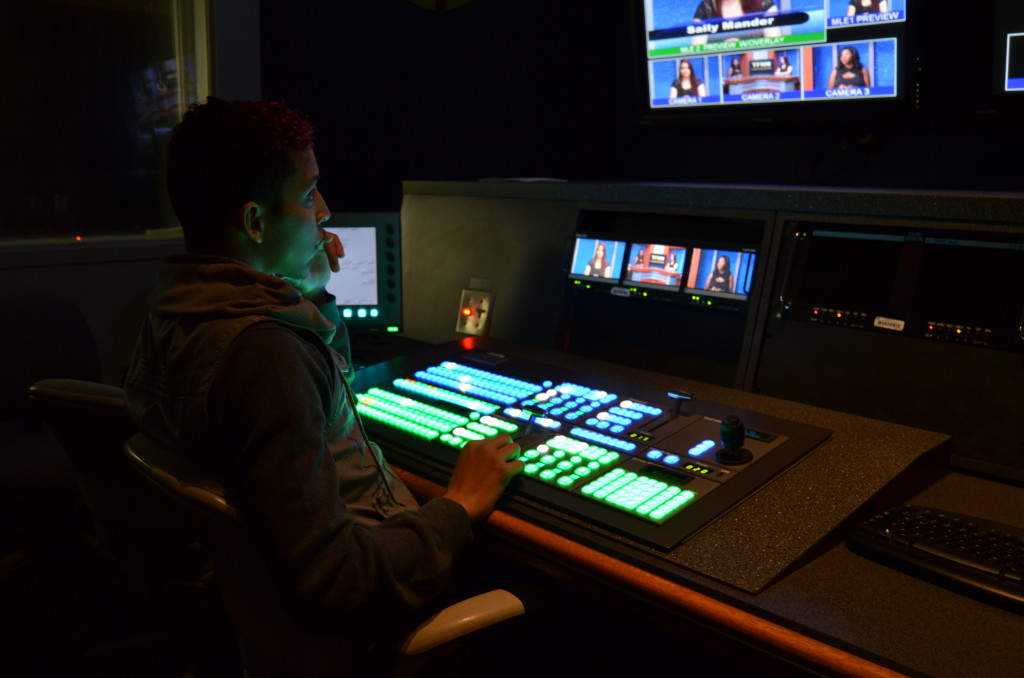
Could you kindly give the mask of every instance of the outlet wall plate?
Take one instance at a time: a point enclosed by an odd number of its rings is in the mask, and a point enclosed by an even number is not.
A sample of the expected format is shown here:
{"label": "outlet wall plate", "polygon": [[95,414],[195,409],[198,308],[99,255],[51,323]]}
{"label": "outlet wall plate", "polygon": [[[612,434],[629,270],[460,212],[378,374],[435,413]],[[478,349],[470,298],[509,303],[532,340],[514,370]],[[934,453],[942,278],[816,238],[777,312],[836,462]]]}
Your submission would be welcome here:
{"label": "outlet wall plate", "polygon": [[455,331],[459,333],[476,336],[486,336],[489,329],[491,312],[493,303],[493,293],[478,290],[464,289],[462,291]]}

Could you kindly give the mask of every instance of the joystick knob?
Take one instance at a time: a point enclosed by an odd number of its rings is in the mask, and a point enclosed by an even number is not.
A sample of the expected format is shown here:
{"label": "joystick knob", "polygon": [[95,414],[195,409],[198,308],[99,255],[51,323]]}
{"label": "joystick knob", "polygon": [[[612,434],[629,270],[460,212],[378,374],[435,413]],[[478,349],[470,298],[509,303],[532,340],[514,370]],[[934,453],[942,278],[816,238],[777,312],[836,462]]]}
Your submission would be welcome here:
{"label": "joystick knob", "polygon": [[753,457],[752,453],[743,447],[745,440],[745,428],[743,423],[737,416],[729,415],[722,420],[720,431],[721,447],[715,452],[715,460],[726,465],[739,465],[749,463]]}

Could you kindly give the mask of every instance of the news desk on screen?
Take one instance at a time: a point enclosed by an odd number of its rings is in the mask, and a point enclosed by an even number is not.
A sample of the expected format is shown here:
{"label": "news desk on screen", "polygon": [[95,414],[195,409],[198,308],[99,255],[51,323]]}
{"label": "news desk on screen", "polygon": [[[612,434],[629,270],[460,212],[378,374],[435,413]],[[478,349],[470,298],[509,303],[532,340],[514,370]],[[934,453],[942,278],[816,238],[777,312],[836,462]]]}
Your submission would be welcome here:
{"label": "news desk on screen", "polygon": [[741,78],[728,79],[724,81],[726,94],[743,94],[753,92],[795,92],[800,84],[800,78],[769,75],[761,75]]}

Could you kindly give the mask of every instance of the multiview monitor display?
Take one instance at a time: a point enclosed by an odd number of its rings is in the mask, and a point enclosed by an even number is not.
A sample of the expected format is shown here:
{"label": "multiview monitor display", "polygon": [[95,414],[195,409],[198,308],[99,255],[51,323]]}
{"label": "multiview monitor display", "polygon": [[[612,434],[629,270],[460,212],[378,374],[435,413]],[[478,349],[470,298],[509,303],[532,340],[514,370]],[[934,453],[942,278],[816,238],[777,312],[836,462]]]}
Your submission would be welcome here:
{"label": "multiview monitor display", "polygon": [[649,106],[651,110],[811,101],[894,98],[900,95],[900,55],[907,17],[906,0],[644,0],[644,12]]}
{"label": "multiview monitor display", "polygon": [[745,301],[751,293],[755,270],[756,252],[753,248],[693,246],[650,238],[634,240],[618,240],[613,237],[580,234],[574,238],[568,276],[578,286],[582,284],[591,289],[591,283],[606,283],[593,288],[624,297],[632,296],[711,306],[710,298]]}

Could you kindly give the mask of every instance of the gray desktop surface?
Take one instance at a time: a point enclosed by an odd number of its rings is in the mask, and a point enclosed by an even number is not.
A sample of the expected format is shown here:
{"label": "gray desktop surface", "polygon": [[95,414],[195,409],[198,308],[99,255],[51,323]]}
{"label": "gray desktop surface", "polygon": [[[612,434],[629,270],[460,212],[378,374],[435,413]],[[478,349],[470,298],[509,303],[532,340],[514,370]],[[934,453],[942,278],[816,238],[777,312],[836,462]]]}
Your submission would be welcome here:
{"label": "gray desktop surface", "polygon": [[[702,400],[833,430],[833,436],[742,502],[667,554],[634,543],[627,546],[631,556],[659,570],[666,561],[749,594],[759,593],[795,565],[828,546],[828,539],[844,521],[867,504],[877,505],[905,497],[939,474],[930,459],[942,452],[948,439],[946,435],[817,408],[741,391],[536,348],[489,340],[480,343],[487,350],[665,391],[682,388]],[[622,538],[585,529],[578,536],[600,548],[613,548]],[[434,348],[441,354],[460,345],[450,344]],[[579,523],[570,517],[565,517],[566,523]]]}
{"label": "gray desktop surface", "polygon": [[[945,435],[681,379],[531,347],[486,341],[487,350],[511,353],[523,358],[661,388],[688,388],[700,398],[835,430],[833,437],[752,496],[666,555],[634,544],[625,560],[685,586],[831,645],[907,674],[948,678],[975,676],[1017,676],[1024,662],[1024,617],[960,595],[852,553],[842,540],[846,530],[869,511],[906,500],[1021,526],[1024,513],[1024,488],[933,468],[948,439]],[[582,526],[576,532],[580,542],[608,553],[618,540],[609,535],[606,542]],[[393,369],[401,371],[401,359],[391,366],[379,365],[368,372],[371,381]],[[454,343],[424,349],[439,356],[450,351]],[[573,534],[571,517],[565,516],[564,533]]]}

